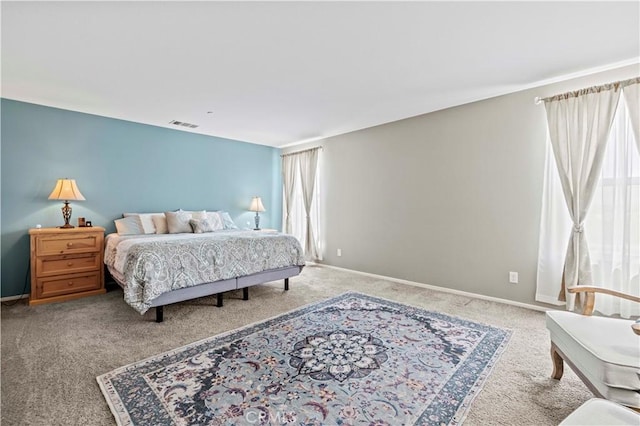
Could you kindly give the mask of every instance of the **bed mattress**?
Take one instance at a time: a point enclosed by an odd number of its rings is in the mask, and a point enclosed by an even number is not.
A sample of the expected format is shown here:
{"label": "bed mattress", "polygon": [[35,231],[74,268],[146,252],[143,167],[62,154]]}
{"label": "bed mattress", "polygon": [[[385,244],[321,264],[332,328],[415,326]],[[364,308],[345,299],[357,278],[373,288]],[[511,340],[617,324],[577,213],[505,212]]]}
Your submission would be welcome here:
{"label": "bed mattress", "polygon": [[153,305],[153,301],[161,295],[176,290],[193,286],[250,275],[270,270],[294,266],[304,266],[304,256],[299,241],[293,236],[276,232],[261,232],[238,230],[230,230],[199,234],[160,234],[125,236],[114,234],[107,235],[104,262],[123,287],[125,301],[143,315]]}

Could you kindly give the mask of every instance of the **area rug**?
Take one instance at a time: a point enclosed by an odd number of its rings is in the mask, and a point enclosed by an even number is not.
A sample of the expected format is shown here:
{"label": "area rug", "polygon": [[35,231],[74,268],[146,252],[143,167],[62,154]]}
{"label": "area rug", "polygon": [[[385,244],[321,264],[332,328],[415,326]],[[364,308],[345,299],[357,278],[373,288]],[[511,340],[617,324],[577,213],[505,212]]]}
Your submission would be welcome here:
{"label": "area rug", "polygon": [[509,340],[511,331],[362,294],[351,292],[246,327],[200,341],[115,370],[96,378],[118,425],[212,425],[259,424],[398,425],[402,424],[453,425],[460,423]]}

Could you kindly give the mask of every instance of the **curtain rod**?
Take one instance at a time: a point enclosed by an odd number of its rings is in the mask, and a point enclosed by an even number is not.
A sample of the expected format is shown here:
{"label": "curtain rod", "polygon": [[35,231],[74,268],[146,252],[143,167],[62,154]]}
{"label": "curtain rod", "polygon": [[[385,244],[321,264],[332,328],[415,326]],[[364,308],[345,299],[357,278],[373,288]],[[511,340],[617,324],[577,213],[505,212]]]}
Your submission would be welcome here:
{"label": "curtain rod", "polygon": [[311,148],[293,152],[288,153],[279,155],[282,157],[298,154],[314,150],[318,150],[318,149],[322,150],[324,148],[321,146],[317,146]]}
{"label": "curtain rod", "polygon": [[537,105],[543,102],[555,100],[571,98],[590,93],[597,93],[603,90],[617,89],[623,87],[633,84],[637,84],[640,83],[640,77],[635,77],[630,79],[618,81],[601,85],[594,86],[584,89],[577,90],[551,96],[546,98],[536,97],[534,99],[534,103]]}

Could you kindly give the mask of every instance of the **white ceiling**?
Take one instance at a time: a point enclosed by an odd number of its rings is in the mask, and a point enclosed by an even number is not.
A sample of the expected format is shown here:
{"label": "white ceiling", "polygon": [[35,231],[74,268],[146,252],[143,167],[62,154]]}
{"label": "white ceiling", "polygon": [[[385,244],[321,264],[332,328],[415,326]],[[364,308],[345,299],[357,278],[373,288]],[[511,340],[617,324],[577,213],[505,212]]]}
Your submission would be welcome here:
{"label": "white ceiling", "polygon": [[2,2],[2,97],[159,126],[175,128],[168,123],[174,119],[200,125],[192,132],[281,147],[306,140],[331,136],[519,90],[550,79],[610,64],[637,60],[640,55],[640,2],[320,2]]}

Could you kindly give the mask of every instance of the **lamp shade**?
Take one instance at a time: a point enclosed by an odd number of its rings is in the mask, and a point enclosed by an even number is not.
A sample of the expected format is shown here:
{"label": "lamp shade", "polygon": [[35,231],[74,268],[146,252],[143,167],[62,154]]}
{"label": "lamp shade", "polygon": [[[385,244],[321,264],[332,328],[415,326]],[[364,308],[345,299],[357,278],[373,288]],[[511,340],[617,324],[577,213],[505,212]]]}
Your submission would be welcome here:
{"label": "lamp shade", "polygon": [[58,179],[54,189],[49,196],[48,199],[53,200],[85,200],[84,196],[80,192],[74,179]]}
{"label": "lamp shade", "polygon": [[251,204],[249,210],[249,211],[256,212],[262,212],[266,211],[262,203],[261,199],[262,198],[257,196],[252,198]]}

